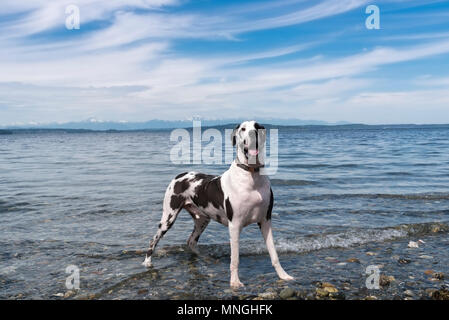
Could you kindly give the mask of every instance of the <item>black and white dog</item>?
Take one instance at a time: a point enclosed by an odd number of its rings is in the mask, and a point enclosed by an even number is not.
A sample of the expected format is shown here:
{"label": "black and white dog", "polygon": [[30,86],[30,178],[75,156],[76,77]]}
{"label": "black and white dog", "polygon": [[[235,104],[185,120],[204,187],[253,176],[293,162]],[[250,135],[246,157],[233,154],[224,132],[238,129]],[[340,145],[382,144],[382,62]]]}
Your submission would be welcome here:
{"label": "black and white dog", "polygon": [[237,156],[227,171],[221,176],[215,176],[194,172],[188,172],[180,174],[173,179],[166,190],[163,206],[163,214],[156,234],[150,243],[143,266],[151,267],[151,256],[158,242],[174,223],[180,211],[184,208],[189,212],[194,221],[194,229],[187,242],[190,248],[196,252],[196,245],[201,234],[212,219],[228,227],[231,240],[231,278],[230,283],[232,287],[243,287],[238,275],[239,253],[239,237],[242,229],[252,223],[258,223],[263,235],[273,265],[279,277],[285,280],[292,280],[293,278],[287,274],[281,266],[275,249],[272,232],[271,215],[273,204],[273,195],[268,177],[260,174],[260,169],[263,165],[263,160],[261,155],[264,150],[266,138],[266,129],[254,121],[246,121],[235,128],[231,137],[233,144],[237,146]]}

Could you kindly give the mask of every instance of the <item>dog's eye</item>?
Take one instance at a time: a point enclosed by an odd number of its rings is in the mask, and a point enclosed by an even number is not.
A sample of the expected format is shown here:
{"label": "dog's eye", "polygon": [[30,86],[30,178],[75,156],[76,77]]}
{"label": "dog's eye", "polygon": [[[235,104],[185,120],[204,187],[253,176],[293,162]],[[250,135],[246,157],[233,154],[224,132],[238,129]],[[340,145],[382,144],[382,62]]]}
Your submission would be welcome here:
{"label": "dog's eye", "polygon": [[244,127],[242,127],[241,130],[244,131],[247,129]]}

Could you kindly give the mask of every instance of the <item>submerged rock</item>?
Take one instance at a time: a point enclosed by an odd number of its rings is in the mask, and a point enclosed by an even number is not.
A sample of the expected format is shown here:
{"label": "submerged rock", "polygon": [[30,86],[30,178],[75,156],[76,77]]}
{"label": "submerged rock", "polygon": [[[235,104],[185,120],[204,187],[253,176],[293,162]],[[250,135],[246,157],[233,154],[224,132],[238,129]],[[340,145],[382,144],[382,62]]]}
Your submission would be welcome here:
{"label": "submerged rock", "polygon": [[419,248],[419,243],[414,241],[410,241],[408,244],[408,247],[411,248]]}
{"label": "submerged rock", "polygon": [[398,261],[399,264],[407,264],[411,263],[411,260],[409,259],[403,258],[399,258]]}
{"label": "submerged rock", "polygon": [[382,286],[386,286],[390,285],[391,282],[395,281],[395,280],[394,276],[388,276],[381,274],[379,280],[379,284]]}
{"label": "submerged rock", "polygon": [[325,297],[337,295],[335,294],[338,293],[338,289],[332,284],[328,282],[318,282],[317,284],[316,293],[318,297]]}
{"label": "submerged rock", "polygon": [[264,299],[270,299],[268,300],[276,299],[277,297],[277,293],[269,291],[265,291],[267,292],[260,293],[258,296],[259,298]]}
{"label": "submerged rock", "polygon": [[316,293],[318,297],[327,297],[329,294],[329,292],[321,288],[316,288]]}
{"label": "submerged rock", "polygon": [[448,289],[443,287],[443,288],[440,289],[433,292],[432,295],[432,299],[437,300],[449,300],[449,291]]}
{"label": "submerged rock", "polygon": [[404,296],[405,295],[409,297],[414,297],[415,295],[413,291],[409,290],[405,290],[404,292]]}
{"label": "submerged rock", "polygon": [[445,276],[444,273],[440,272],[435,272],[437,273],[433,273],[433,278],[437,279],[438,280],[444,280]]}
{"label": "submerged rock", "polygon": [[286,299],[291,297],[295,295],[295,291],[291,288],[286,288],[282,290],[279,294],[280,298],[282,299]]}

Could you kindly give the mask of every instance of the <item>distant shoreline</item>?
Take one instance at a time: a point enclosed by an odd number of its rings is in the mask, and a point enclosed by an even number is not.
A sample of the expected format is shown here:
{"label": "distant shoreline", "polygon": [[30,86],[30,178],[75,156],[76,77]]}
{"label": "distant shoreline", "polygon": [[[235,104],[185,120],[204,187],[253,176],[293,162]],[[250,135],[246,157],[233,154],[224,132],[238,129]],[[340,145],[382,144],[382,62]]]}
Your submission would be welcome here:
{"label": "distant shoreline", "polygon": [[[419,128],[424,129],[447,128],[449,129],[449,124],[398,124],[378,125],[356,124],[319,125],[277,125],[267,124],[263,123],[266,128],[274,128],[290,130],[292,129],[315,130],[353,129],[372,129],[376,130],[393,129],[415,129]],[[122,129],[98,129],[76,128],[54,128],[50,127],[46,128],[35,128],[29,127],[21,128],[7,127],[9,128],[0,129],[0,135],[8,135],[16,133],[52,133],[56,132],[67,133],[105,133],[138,132],[155,132],[168,131],[181,128],[179,127],[156,128]],[[213,125],[201,126],[205,129],[207,128],[226,129],[232,128],[237,124],[233,123],[221,125]],[[192,130],[192,126],[188,127],[180,127],[183,129]]]}

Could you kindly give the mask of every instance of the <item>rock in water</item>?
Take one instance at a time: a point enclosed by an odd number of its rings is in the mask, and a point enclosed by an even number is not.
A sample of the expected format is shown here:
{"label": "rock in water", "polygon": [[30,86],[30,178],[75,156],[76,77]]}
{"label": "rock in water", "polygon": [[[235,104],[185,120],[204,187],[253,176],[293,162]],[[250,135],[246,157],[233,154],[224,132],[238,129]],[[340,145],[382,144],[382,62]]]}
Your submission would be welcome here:
{"label": "rock in water", "polygon": [[449,300],[449,290],[443,287],[439,290],[434,291],[432,295],[432,299],[437,300]]}
{"label": "rock in water", "polygon": [[412,241],[411,240],[408,244],[408,247],[411,248],[419,248],[419,246],[418,242]]}
{"label": "rock in water", "polygon": [[295,295],[295,291],[293,289],[289,288],[286,288],[282,290],[279,295],[281,299],[286,299],[291,297]]}
{"label": "rock in water", "polygon": [[445,276],[444,273],[440,272],[435,272],[437,273],[433,273],[433,278],[437,279],[438,280],[444,280]]}
{"label": "rock in water", "polygon": [[395,281],[395,280],[394,276],[388,276],[381,274],[379,280],[379,284],[382,286],[386,286],[390,285],[391,282]]}
{"label": "rock in water", "polygon": [[329,292],[321,288],[316,288],[316,292],[317,296],[322,297],[327,297],[329,294]]}
{"label": "rock in water", "polygon": [[406,290],[405,292],[404,290],[404,295],[408,296],[409,297],[413,297],[415,294],[410,290]]}

